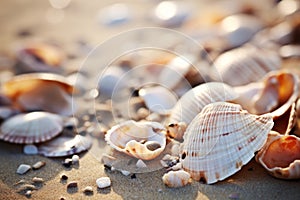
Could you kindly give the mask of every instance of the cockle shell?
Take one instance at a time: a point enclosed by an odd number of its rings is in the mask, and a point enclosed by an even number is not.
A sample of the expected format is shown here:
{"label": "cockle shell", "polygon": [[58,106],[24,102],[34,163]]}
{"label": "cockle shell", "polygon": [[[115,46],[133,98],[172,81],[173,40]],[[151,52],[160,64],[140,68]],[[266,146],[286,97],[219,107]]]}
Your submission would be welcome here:
{"label": "cockle shell", "polygon": [[164,127],[160,123],[154,122],[137,122],[130,120],[114,126],[109,130],[105,136],[105,140],[110,146],[118,151],[122,152],[134,157],[144,160],[150,160],[155,158],[160,155],[165,148],[166,144],[166,137],[163,131]]}
{"label": "cockle shell", "polygon": [[255,152],[261,148],[267,139],[267,135],[273,126],[272,116],[269,113],[261,116],[253,115],[242,109],[240,105],[224,102],[218,102],[207,105],[193,120],[188,127],[184,137],[184,141],[182,145],[181,159],[182,167],[185,171],[189,172],[193,179],[199,181],[199,180],[209,184],[222,180],[232,175],[241,169],[242,166],[249,162],[254,155]]}
{"label": "cockle shell", "polygon": [[260,150],[256,156],[256,161],[258,162],[273,176],[284,179],[300,179],[300,140],[298,137],[290,135],[282,135],[277,132],[271,131],[268,136],[268,139],[263,148]]}
{"label": "cockle shell", "polygon": [[68,81],[65,77],[56,74],[46,73],[30,73],[16,76],[4,84],[3,87],[4,94],[11,98],[15,105],[24,110],[30,111],[35,110],[42,110],[57,113],[63,115],[71,115],[73,112],[72,103],[71,105],[72,99],[71,94],[76,91],[75,89]]}
{"label": "cockle shell", "polygon": [[204,107],[210,103],[221,101],[227,101],[235,99],[239,96],[235,93],[232,87],[231,87],[226,84],[218,82],[211,82],[209,83],[205,83],[198,86],[190,90],[181,97],[176,104],[172,111],[168,120],[169,123],[173,123],[184,122],[189,124],[193,119]]}
{"label": "cockle shell", "polygon": [[51,139],[56,136],[62,131],[63,127],[63,119],[58,115],[45,112],[34,112],[26,114],[19,114],[10,118],[2,123],[1,128],[0,139],[13,143],[29,144],[34,143],[38,143],[46,141]]}
{"label": "cockle shell", "polygon": [[280,56],[276,53],[270,50],[260,49],[255,47],[249,46],[244,46],[226,52],[222,54],[214,61],[214,65],[218,73],[212,73],[211,77],[215,80],[226,83],[232,86],[239,86],[243,85],[260,80],[264,75],[273,70],[278,70],[281,66],[281,60]]}
{"label": "cockle shell", "polygon": [[162,179],[164,184],[168,186],[168,187],[175,188],[182,187],[188,184],[190,180],[190,176],[191,177],[189,173],[183,170],[180,170],[176,171],[170,171],[167,173],[163,175]]}

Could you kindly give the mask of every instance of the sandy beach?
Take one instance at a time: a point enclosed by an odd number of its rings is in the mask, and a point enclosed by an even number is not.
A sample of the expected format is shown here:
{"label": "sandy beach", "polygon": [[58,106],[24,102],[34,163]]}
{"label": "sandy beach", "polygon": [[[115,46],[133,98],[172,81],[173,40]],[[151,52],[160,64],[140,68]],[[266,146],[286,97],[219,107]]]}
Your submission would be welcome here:
{"label": "sandy beach", "polygon": [[[37,199],[51,200],[64,198],[69,199],[103,199],[108,200],[123,199],[127,200],[136,199],[183,199],[187,200],[204,199],[279,199],[300,199],[300,180],[280,180],[269,175],[266,170],[253,159],[238,172],[223,181],[210,185],[205,184],[194,181],[182,188],[167,188],[162,181],[162,177],[166,170],[162,167],[154,171],[126,176],[117,171],[109,171],[100,161],[101,155],[108,150],[103,148],[104,142],[94,138],[92,150],[79,154],[80,158],[79,164],[68,167],[63,166],[62,161],[66,158],[49,158],[38,155],[24,155],[23,146],[0,141],[0,199],[6,200]],[[135,28],[146,26],[154,26],[155,24],[145,24],[145,20],[137,17],[125,24],[115,27],[106,28],[98,24],[97,13],[100,8],[116,2],[111,0],[87,2],[73,0],[69,7],[62,12],[56,13],[49,5],[49,1],[35,1],[31,0],[25,1],[12,0],[2,2],[0,9],[0,53],[11,52],[20,44],[34,40],[44,40],[59,43],[68,54],[69,59],[65,64],[67,71],[76,71],[84,60],[86,55],[78,53],[80,48],[90,50],[100,43],[108,39],[113,35]],[[33,190],[31,197],[27,197],[22,193],[17,193],[20,185],[16,183],[23,180],[30,184],[33,177],[39,177],[44,179],[43,183],[34,184],[38,190]],[[135,16],[140,16],[154,6],[148,1],[127,1],[135,11]],[[43,161],[47,164],[39,170],[31,170],[23,175],[16,174],[17,167],[23,163],[32,165],[38,161]],[[104,189],[97,188],[96,179],[107,175],[112,181],[112,186]],[[79,186],[75,189],[66,187],[70,181],[76,181]],[[94,189],[92,194],[85,194],[83,191],[86,186],[90,186]],[[198,9],[208,1],[197,3],[189,1],[196,4],[194,9]],[[59,177],[64,173],[68,178],[65,182]],[[56,19],[57,15],[62,15],[63,21]],[[1,83],[6,79],[2,78]],[[105,119],[105,114],[101,117]]]}

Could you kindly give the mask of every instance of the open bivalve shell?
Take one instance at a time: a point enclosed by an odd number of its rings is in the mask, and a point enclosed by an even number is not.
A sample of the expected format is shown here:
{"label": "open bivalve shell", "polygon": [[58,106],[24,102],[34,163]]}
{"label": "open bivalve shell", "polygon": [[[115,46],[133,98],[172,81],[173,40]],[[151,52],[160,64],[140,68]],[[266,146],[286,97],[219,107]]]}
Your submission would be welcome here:
{"label": "open bivalve shell", "polygon": [[265,143],[264,147],[260,150],[256,156],[256,161],[260,163],[272,176],[283,179],[300,179],[300,140],[298,137],[290,135],[282,135],[275,131],[271,131],[268,136],[267,142]]}
{"label": "open bivalve shell", "polygon": [[44,142],[51,139],[56,136],[62,131],[63,127],[63,119],[58,115],[45,112],[34,112],[26,114],[19,114],[10,118],[4,122],[1,126],[0,139],[13,143],[27,144]]}
{"label": "open bivalve shell", "polygon": [[168,122],[171,123],[185,122],[185,123],[189,124],[200,111],[207,105],[214,102],[223,101],[227,101],[235,99],[238,97],[238,94],[234,92],[233,88],[224,83],[216,82],[211,82],[209,83],[205,83],[198,86],[190,90],[181,97],[176,104],[173,109],[170,115]]}
{"label": "open bivalve shell", "polygon": [[272,116],[269,113],[261,116],[253,115],[242,109],[241,105],[223,102],[218,102],[207,105],[194,119],[189,125],[185,134],[181,152],[181,158],[182,168],[189,173],[193,179],[199,181],[199,180],[209,184],[222,180],[232,175],[241,169],[241,167],[250,161],[254,157],[254,153],[262,147],[267,139],[267,136],[273,126]]}
{"label": "open bivalve shell", "polygon": [[154,122],[140,121],[142,122],[137,122],[130,120],[114,126],[109,130],[105,136],[105,139],[110,146],[116,150],[122,152],[139,159],[146,160],[150,160],[155,158],[160,155],[165,148],[166,144],[166,137],[164,131],[164,127],[160,123]]}

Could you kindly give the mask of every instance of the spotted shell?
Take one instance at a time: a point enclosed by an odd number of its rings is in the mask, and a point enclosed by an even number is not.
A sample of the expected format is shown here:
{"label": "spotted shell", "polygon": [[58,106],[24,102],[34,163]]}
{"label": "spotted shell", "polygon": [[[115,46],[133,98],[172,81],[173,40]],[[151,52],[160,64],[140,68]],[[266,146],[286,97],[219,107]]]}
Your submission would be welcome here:
{"label": "spotted shell", "polygon": [[224,83],[214,82],[209,83],[205,83],[198,86],[190,90],[181,97],[176,104],[173,109],[168,120],[169,123],[173,123],[184,122],[188,124],[192,121],[195,116],[207,105],[213,102],[233,100],[239,96],[234,92],[233,88]]}
{"label": "spotted shell", "polygon": [[222,180],[232,175],[241,169],[241,167],[250,161],[254,155],[254,153],[262,147],[267,138],[269,132],[273,126],[272,116],[269,114],[259,116],[251,114],[241,108],[241,105],[223,102],[218,102],[216,103],[212,103],[203,108],[203,109],[189,125],[185,134],[181,152],[181,158],[182,168],[189,173],[193,179],[199,181],[199,180],[209,184]]}
{"label": "spotted shell", "polygon": [[247,84],[253,82],[259,81],[264,75],[273,70],[278,70],[281,66],[281,59],[279,55],[274,52],[270,50],[265,50],[250,46],[244,46],[226,52],[217,57],[214,63],[217,73],[211,73],[212,79],[222,82],[226,83],[232,86],[239,86]]}
{"label": "spotted shell", "polygon": [[137,122],[130,120],[114,126],[109,130],[105,136],[106,142],[113,148],[118,151],[122,152],[139,159],[146,160],[150,160],[155,158],[160,155],[165,148],[166,144],[166,137],[164,132],[164,127],[160,123],[154,122],[140,121],[142,122]]}
{"label": "spotted shell", "polygon": [[170,171],[167,173],[163,175],[162,179],[164,184],[168,186],[168,187],[175,188],[182,187],[188,184],[190,180],[190,174],[187,172],[183,170],[179,170],[177,171]]}
{"label": "spotted shell", "polygon": [[62,131],[63,127],[63,119],[58,115],[45,112],[34,112],[26,114],[19,114],[12,117],[5,121],[1,126],[0,139],[13,143],[29,144],[34,143],[38,143],[46,141],[51,139],[56,136]]}
{"label": "spotted shell", "polygon": [[256,156],[256,161],[258,162],[273,176],[284,179],[300,179],[300,140],[298,137],[290,135],[282,135],[275,131],[271,131],[268,136],[267,142],[265,143],[264,147],[260,150]]}

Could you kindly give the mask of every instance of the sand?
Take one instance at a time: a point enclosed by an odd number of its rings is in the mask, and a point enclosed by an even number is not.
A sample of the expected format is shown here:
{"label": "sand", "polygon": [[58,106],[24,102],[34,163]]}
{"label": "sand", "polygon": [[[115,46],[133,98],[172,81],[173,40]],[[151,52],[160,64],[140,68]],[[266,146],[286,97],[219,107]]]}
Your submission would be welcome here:
{"label": "sand", "polygon": [[[0,142],[0,199],[29,199],[23,195],[17,193],[18,187],[15,183],[23,179],[29,183],[33,177],[41,177],[46,181],[38,186],[38,190],[34,190],[30,199],[59,199],[63,197],[67,199],[183,199],[187,200],[194,199],[300,199],[300,180],[292,181],[280,180],[272,177],[259,165],[253,160],[242,168],[239,172],[223,181],[210,185],[194,182],[183,188],[173,189],[167,188],[160,179],[166,170],[161,169],[147,173],[137,173],[135,178],[123,175],[119,172],[106,170],[99,160],[101,149],[97,155],[97,147],[93,147],[93,151],[80,154],[80,161],[78,165],[67,168],[62,165],[63,158],[51,159],[36,155],[23,155],[22,150],[22,145],[17,145]],[[94,46],[113,35],[125,30],[145,25],[142,19],[130,22],[125,26],[114,27],[105,29],[98,25],[96,17],[98,9],[105,5],[113,3],[113,1],[94,1],[87,4],[78,0],[73,0],[71,5],[65,10],[63,22],[46,23],[46,18],[54,11],[50,7],[48,1],[35,1],[31,0],[25,1],[12,0],[1,2],[0,12],[1,42],[0,50],[5,52],[10,51],[19,44],[34,39],[40,39],[58,41],[69,54],[76,54],[80,41]],[[32,170],[24,175],[16,175],[18,165],[24,163],[31,165],[38,161],[46,161],[46,166],[38,170]],[[105,189],[97,189],[96,178],[107,176],[112,180],[112,186]],[[85,58],[79,56],[66,63],[66,67],[71,71],[76,69]],[[136,1],[135,5],[138,14],[147,11],[152,6],[142,1]],[[78,181],[78,190],[66,189],[69,181]],[[87,186],[92,186],[94,191],[92,195],[85,195],[82,190]],[[23,37],[17,36],[20,31],[27,31],[32,32],[31,36]],[[65,182],[60,180],[60,174],[65,173],[69,178]]]}

